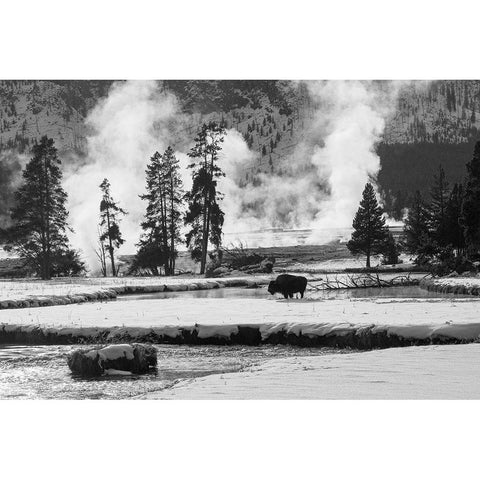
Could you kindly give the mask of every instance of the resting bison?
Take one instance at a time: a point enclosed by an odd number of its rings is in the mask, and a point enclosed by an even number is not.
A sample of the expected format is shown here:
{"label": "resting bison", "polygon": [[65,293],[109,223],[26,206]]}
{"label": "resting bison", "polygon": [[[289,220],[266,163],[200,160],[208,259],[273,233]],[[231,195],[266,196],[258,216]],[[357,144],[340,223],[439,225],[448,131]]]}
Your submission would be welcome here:
{"label": "resting bison", "polygon": [[286,274],[282,274],[277,277],[276,280],[270,282],[268,288],[268,292],[271,294],[280,293],[286,298],[293,298],[293,294],[297,292],[301,294],[301,298],[303,298],[307,283],[307,279],[305,277]]}

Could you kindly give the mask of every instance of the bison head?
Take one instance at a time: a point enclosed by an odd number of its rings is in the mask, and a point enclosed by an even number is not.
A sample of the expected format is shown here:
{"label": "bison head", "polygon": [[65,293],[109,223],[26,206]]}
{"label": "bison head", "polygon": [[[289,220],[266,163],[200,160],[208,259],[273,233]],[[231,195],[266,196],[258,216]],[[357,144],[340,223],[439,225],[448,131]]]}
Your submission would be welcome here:
{"label": "bison head", "polygon": [[268,292],[272,295],[274,295],[277,291],[277,286],[276,281],[272,281],[274,280],[270,281],[268,288]]}

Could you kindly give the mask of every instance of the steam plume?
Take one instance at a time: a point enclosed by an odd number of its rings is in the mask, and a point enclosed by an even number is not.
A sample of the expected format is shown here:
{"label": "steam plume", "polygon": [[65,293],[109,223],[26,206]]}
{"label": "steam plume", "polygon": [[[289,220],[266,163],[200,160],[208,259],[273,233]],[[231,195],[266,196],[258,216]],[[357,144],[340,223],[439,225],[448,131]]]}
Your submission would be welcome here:
{"label": "steam plume", "polygon": [[107,98],[101,101],[88,116],[87,123],[93,133],[88,139],[88,158],[86,164],[72,172],[67,172],[65,186],[69,196],[70,219],[75,232],[72,238],[72,243],[83,251],[90,266],[95,265],[96,229],[98,223],[100,196],[99,184],[106,176],[112,185],[112,195],[129,214],[122,220],[121,230],[126,243],[119,252],[132,253],[140,235],[139,224],[144,212],[144,204],[138,196],[144,189],[144,171],[149,157],[158,149],[161,153],[166,148],[169,137],[168,122],[177,114],[176,98],[161,91],[156,82],[130,81],[124,83],[114,84]]}
{"label": "steam plume", "polygon": [[[306,82],[309,90],[313,113],[304,128],[304,138],[275,173],[260,173],[255,183],[245,182],[245,167],[258,165],[259,155],[249,149],[242,135],[235,129],[228,130],[219,161],[226,174],[218,186],[225,195],[222,207],[225,212],[225,231],[243,239],[246,232],[276,228],[311,229],[307,242],[317,243],[332,239],[340,229],[349,228],[365,183],[377,175],[381,163],[373,148],[380,138],[385,125],[385,120],[394,105],[399,85],[391,82],[383,83],[348,81],[329,81],[325,82]],[[100,196],[99,184],[105,176],[111,181],[113,195],[130,214],[123,219],[121,227],[126,242],[119,253],[133,253],[140,234],[140,225],[145,206],[138,196],[144,189],[144,172],[149,157],[157,150],[161,152],[171,143],[181,163],[182,174],[187,190],[191,184],[187,153],[202,119],[198,114],[187,115],[181,112],[175,97],[165,92],[157,82],[130,81],[113,85],[109,95],[92,110],[86,121],[92,132],[88,140],[88,158],[84,165],[66,173],[66,189],[69,195],[69,205],[71,221],[76,233],[72,239],[75,246],[82,249],[91,267],[97,262],[94,253]],[[279,239],[267,231],[253,242],[249,241],[249,246],[299,242],[297,237]]]}

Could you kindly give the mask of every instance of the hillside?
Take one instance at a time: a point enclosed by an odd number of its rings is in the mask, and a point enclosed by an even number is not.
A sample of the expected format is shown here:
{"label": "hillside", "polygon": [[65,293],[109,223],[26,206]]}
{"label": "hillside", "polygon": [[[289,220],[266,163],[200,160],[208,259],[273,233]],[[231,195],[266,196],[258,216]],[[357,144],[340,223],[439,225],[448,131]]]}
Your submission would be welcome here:
{"label": "hillside", "polygon": [[[382,167],[379,178],[387,210],[397,218],[415,189],[428,190],[431,176],[440,163],[444,164],[451,182],[461,181],[474,141],[478,138],[480,127],[480,81],[435,81],[406,83],[401,86],[396,108],[387,122],[382,142],[377,147]],[[307,86],[301,82],[277,81],[171,81],[162,82],[163,88],[174,93],[179,100],[183,112],[189,114],[188,135],[193,137],[199,122],[214,119],[228,128],[235,128],[243,135],[251,150],[257,153],[257,162],[245,168],[244,182],[256,182],[259,172],[282,173],[287,166],[286,162],[307,134],[315,111]],[[0,218],[7,219],[6,214],[12,202],[12,187],[19,181],[21,169],[35,140],[45,134],[53,137],[65,163],[79,161],[86,152],[86,138],[89,133],[85,121],[88,113],[100,99],[108,94],[112,81],[0,81]]]}

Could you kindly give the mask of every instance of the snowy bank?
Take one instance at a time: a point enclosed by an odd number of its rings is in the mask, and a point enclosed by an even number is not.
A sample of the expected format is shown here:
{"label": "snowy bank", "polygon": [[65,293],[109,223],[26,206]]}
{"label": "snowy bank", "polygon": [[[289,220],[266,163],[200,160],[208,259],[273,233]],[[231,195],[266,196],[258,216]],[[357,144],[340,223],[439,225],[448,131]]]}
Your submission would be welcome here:
{"label": "snowy bank", "polygon": [[252,279],[244,278],[225,278],[220,281],[200,279],[184,279],[181,283],[173,279],[167,283],[156,283],[135,281],[137,279],[129,279],[122,284],[113,284],[100,288],[95,285],[91,285],[64,283],[49,284],[45,282],[0,282],[0,310],[9,309],[44,307],[110,300],[115,299],[119,295],[200,290],[205,290],[230,287],[244,287],[255,288],[268,282],[271,278],[263,277],[257,277]]}
{"label": "snowy bank", "polygon": [[362,350],[419,345],[469,343],[480,341],[480,323],[397,325],[339,323],[269,323],[206,325],[200,325],[144,327],[50,327],[34,325],[0,324],[0,344],[22,344],[22,345],[114,343],[134,342],[139,343],[204,345],[254,345],[271,344],[292,345],[306,347],[321,347],[350,348]]}
{"label": "snowy bank", "polygon": [[460,345],[425,346],[397,349],[379,350],[368,352],[295,357],[271,360],[241,372],[217,374],[178,383],[171,388],[137,397],[151,399],[480,399],[480,383],[478,379],[478,359],[480,355],[480,344]]}
{"label": "snowy bank", "polygon": [[448,293],[479,296],[480,294],[480,277],[461,277],[454,277],[432,278],[424,279],[420,281],[420,287],[430,291],[441,293]]}

